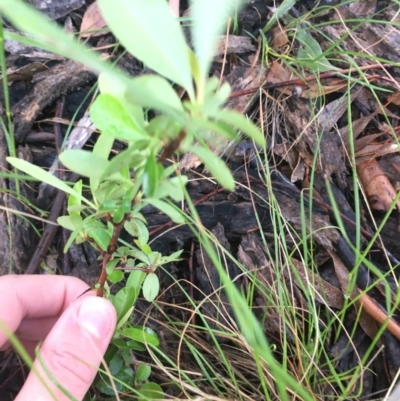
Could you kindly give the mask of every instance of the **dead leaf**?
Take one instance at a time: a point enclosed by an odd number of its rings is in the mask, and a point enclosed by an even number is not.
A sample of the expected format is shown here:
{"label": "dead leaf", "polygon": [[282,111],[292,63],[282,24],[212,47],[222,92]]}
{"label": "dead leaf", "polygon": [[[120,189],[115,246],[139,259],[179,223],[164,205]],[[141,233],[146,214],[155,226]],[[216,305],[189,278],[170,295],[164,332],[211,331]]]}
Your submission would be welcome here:
{"label": "dead leaf", "polygon": [[45,63],[38,62],[34,62],[32,63],[26,65],[26,66],[16,69],[8,69],[7,72],[7,78],[8,82],[11,82],[25,80],[29,80],[36,74],[43,71],[47,70],[48,68]]}
{"label": "dead leaf", "polygon": [[334,308],[341,309],[343,306],[344,299],[342,291],[321,278],[318,274],[316,274],[309,269],[305,267],[302,262],[294,258],[291,259],[291,260],[299,275],[303,286],[308,287],[313,287],[315,293],[315,297],[317,301],[327,305]]}
{"label": "dead leaf", "polygon": [[229,54],[233,53],[238,54],[247,52],[252,51],[252,52],[257,51],[255,47],[252,43],[250,37],[241,36],[233,35],[229,35],[228,38],[224,35],[219,38],[218,42],[217,47],[214,53],[214,57],[219,57],[225,54]]}
{"label": "dead leaf", "polygon": [[296,86],[294,83],[290,85],[277,88],[276,90],[289,96],[293,95],[307,99],[320,97],[327,94],[339,91],[347,87],[347,83],[345,79],[335,77],[331,78],[327,78],[320,82],[316,80],[306,81],[306,78],[301,79],[294,75],[289,69],[285,68],[282,64],[275,60],[271,65],[267,75],[267,84],[276,84],[287,81],[299,80],[299,82]]}
{"label": "dead leaf", "polygon": [[[291,146],[291,144],[285,141],[281,142],[283,143],[277,143],[273,145],[272,150],[275,154],[281,157],[286,161],[287,161],[292,171],[294,169],[298,162],[298,158],[299,156],[297,151],[294,146]],[[291,181],[294,182],[296,181]]]}
{"label": "dead leaf", "polygon": [[[285,113],[285,119],[293,134],[297,138],[294,145],[300,156],[309,166],[315,165],[316,171],[329,177],[334,174],[342,187],[346,186],[346,182],[344,179],[346,166],[343,159],[343,153],[341,145],[326,127],[328,127],[334,124],[333,120],[326,118],[321,122],[319,117],[313,119],[312,116],[315,111],[310,107],[309,100],[289,97],[287,101],[288,108],[290,112]],[[292,179],[305,178],[301,176],[305,166],[301,163]],[[314,159],[317,154],[317,162],[315,163]],[[327,112],[328,117],[330,112]]]}
{"label": "dead leaf", "polygon": [[[297,79],[297,77],[293,75],[293,73],[282,65],[282,64],[277,61],[273,61],[268,71],[267,75],[266,80],[268,84],[272,83],[274,84],[295,79]],[[287,87],[283,87],[276,89],[279,91],[288,95],[292,95],[292,91],[293,87],[285,86]]]}
{"label": "dead leaf", "polygon": [[82,38],[98,36],[102,35],[106,32],[103,31],[99,32],[93,32],[101,29],[107,26],[105,21],[102,16],[99,8],[97,2],[93,2],[87,9],[83,17],[80,29],[80,37]]}
{"label": "dead leaf", "polygon": [[[382,136],[382,133],[377,133],[379,134],[373,134],[367,135],[359,139],[354,142],[354,147],[357,157],[359,151],[362,151],[362,149],[369,145],[376,139]],[[356,139],[358,135],[355,134],[354,136]]]}
{"label": "dead leaf", "polygon": [[389,96],[387,100],[387,104],[393,103],[394,105],[399,106],[400,106],[400,91],[395,91]]}
{"label": "dead leaf", "polygon": [[[386,142],[371,143],[373,144],[366,145],[360,150],[356,154],[357,159],[357,163],[359,163],[370,160],[370,159],[389,154],[399,153],[399,146],[395,143],[384,141]],[[359,146],[362,138],[360,140],[356,141],[356,145]],[[381,136],[381,134],[377,134],[377,136]],[[372,136],[374,135],[369,135]]]}
{"label": "dead leaf", "polygon": [[278,50],[289,43],[289,41],[286,32],[280,24],[279,24],[274,27],[273,27],[271,31],[272,35],[272,41],[271,46],[274,50]]}
{"label": "dead leaf", "polygon": [[298,155],[298,160],[296,166],[294,167],[290,178],[293,183],[304,180],[307,167],[307,166],[312,165],[312,155],[308,153],[306,154],[305,152],[301,151]]}
{"label": "dead leaf", "polygon": [[[356,139],[365,129],[372,119],[376,114],[375,113],[371,113],[371,114],[362,117],[356,120],[352,121],[352,135],[353,139]],[[349,125],[347,125],[339,129],[339,134],[346,148],[349,150]],[[377,135],[381,137],[381,134]],[[369,139],[368,143],[371,141]],[[366,137],[362,138],[363,139]]]}
{"label": "dead leaf", "polygon": [[[383,171],[375,159],[370,159],[370,160],[357,164],[357,172],[367,197],[369,203],[372,209],[382,211],[388,210],[391,204],[397,195],[395,190]],[[397,204],[397,209],[400,210],[400,200]]]}
{"label": "dead leaf", "polygon": [[309,83],[308,89],[304,93],[301,97],[310,98],[316,98],[331,93],[338,92],[343,89],[347,87],[346,81],[340,78],[332,78],[328,80],[325,80],[326,84],[321,84],[321,82],[314,81]]}

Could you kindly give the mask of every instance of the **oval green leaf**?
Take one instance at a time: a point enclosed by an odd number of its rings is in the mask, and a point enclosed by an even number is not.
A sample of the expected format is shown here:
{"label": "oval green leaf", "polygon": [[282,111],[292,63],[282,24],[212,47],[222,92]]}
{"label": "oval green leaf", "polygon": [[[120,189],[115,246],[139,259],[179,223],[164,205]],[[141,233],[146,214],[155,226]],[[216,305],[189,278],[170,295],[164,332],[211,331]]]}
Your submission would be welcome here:
{"label": "oval green leaf", "polygon": [[175,207],[165,202],[158,199],[155,199],[151,198],[149,199],[144,199],[143,202],[149,204],[150,204],[158,209],[163,212],[170,217],[172,221],[178,224],[182,224],[186,222],[183,215],[181,211]]}
{"label": "oval green leaf", "polygon": [[140,244],[145,244],[148,242],[149,238],[149,233],[146,224],[141,221],[137,219],[133,219],[131,220],[127,220],[124,224],[124,228],[128,233],[134,237],[137,237]]}
{"label": "oval green leaf", "polygon": [[143,183],[142,185],[145,196],[149,198],[154,196],[157,188],[159,186],[163,171],[163,167],[157,160],[154,154],[149,155],[144,169],[143,176]]}
{"label": "oval green leaf", "polygon": [[108,166],[109,163],[107,159],[102,158],[91,152],[79,149],[69,149],[61,153],[59,157],[60,161],[68,168],[73,171],[83,176],[93,178],[100,178],[103,172]]}
{"label": "oval green leaf", "polygon": [[157,346],[161,343],[158,337],[150,328],[135,326],[137,327],[127,327],[117,332],[126,337],[141,343],[146,343],[150,344],[154,346]]}
{"label": "oval green leaf", "polygon": [[153,382],[148,382],[150,383],[144,383],[138,391],[140,394],[139,398],[138,396],[138,401],[160,400],[162,400],[165,398],[164,395],[162,388],[157,384]]}
{"label": "oval green leaf", "polygon": [[96,126],[102,133],[118,139],[129,141],[136,141],[142,139],[146,134],[132,118],[127,111],[116,98],[109,94],[100,94],[90,108],[90,117]]}
{"label": "oval green leaf", "polygon": [[142,289],[144,298],[149,302],[152,302],[157,296],[159,292],[159,286],[160,288],[159,280],[156,274],[154,273],[149,273],[146,278],[143,284]]}
{"label": "oval green leaf", "polygon": [[129,52],[142,61],[150,68],[185,88],[193,98],[193,87],[190,69],[190,65],[186,42],[178,21],[173,16],[167,2],[163,0],[98,0],[102,15],[115,35]]}
{"label": "oval green leaf", "polygon": [[137,298],[136,292],[134,288],[130,287],[130,288],[125,287],[118,291],[118,293],[114,296],[110,297],[111,300],[117,312],[118,320],[124,317],[127,312],[131,309]]}
{"label": "oval green leaf", "polygon": [[228,190],[233,191],[235,187],[235,183],[232,175],[229,169],[223,160],[208,149],[208,148],[197,146],[192,146],[189,150],[193,153],[203,162],[206,167],[218,182],[222,186]]}
{"label": "oval green leaf", "polygon": [[183,113],[184,111],[182,104],[177,94],[168,81],[160,76],[154,75],[143,75],[133,79],[127,87],[125,95],[127,101],[148,108],[155,109],[170,115],[176,116],[176,112]]}
{"label": "oval green leaf", "polygon": [[71,216],[61,216],[57,218],[57,223],[62,227],[71,231],[74,231],[76,227],[76,223],[75,225],[71,217]]}
{"label": "oval green leaf", "polygon": [[79,209],[81,205],[82,194],[83,184],[82,180],[78,180],[75,184],[73,188],[73,189],[81,196],[77,197],[73,195],[69,195],[67,203],[68,208],[68,212],[70,216],[80,216],[80,211]]}
{"label": "oval green leaf", "polygon": [[140,382],[142,382],[148,379],[151,373],[151,369],[150,365],[143,363],[141,363],[137,369],[136,372],[136,380]]}
{"label": "oval green leaf", "polygon": [[123,271],[119,270],[113,270],[107,277],[110,282],[114,284],[120,282],[124,279],[124,275]]}
{"label": "oval green leaf", "polygon": [[230,125],[240,130],[247,136],[251,139],[255,141],[259,146],[264,146],[265,140],[263,133],[251,122],[243,115],[231,110],[223,109],[213,115],[213,117]]}

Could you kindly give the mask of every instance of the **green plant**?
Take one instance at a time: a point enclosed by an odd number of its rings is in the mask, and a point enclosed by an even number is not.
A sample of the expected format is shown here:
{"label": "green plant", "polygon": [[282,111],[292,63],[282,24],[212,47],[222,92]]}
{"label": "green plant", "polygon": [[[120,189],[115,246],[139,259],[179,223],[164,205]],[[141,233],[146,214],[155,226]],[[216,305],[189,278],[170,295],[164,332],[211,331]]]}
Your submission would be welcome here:
{"label": "green plant", "polygon": [[[229,96],[229,85],[220,86],[216,78],[207,78],[217,36],[230,13],[239,5],[240,1],[192,1],[192,34],[195,52],[187,45],[178,21],[173,18],[165,1],[131,0],[106,1],[98,0],[99,6],[111,30],[129,52],[158,73],[131,78],[91,53],[37,13],[18,1],[13,3],[13,15],[8,12],[9,1],[0,1],[0,9],[13,23],[31,34],[33,38],[18,38],[78,60],[100,71],[99,82],[100,94],[91,106],[90,117],[101,133],[92,151],[80,150],[66,150],[60,156],[60,160],[67,168],[89,179],[90,198],[83,197],[83,181],[77,182],[73,187],[28,162],[12,157],[7,159],[12,166],[69,194],[68,203],[68,215],[58,218],[58,223],[72,232],[65,250],[74,242],[87,241],[101,253],[102,272],[97,285],[98,295],[103,295],[103,290],[116,307],[118,318],[117,329],[106,359],[110,366],[110,374],[120,379],[112,386],[106,375],[100,375],[96,386],[104,392],[109,394],[126,386],[133,386],[139,393],[162,392],[156,384],[144,383],[150,375],[150,368],[138,367],[135,373],[129,365],[130,350],[143,348],[143,342],[158,346],[158,336],[147,328],[133,327],[129,321],[140,291],[148,301],[153,301],[158,294],[159,286],[156,270],[162,265],[179,259],[180,251],[166,257],[152,250],[148,243],[149,233],[141,210],[148,205],[152,205],[169,216],[176,223],[187,223],[185,216],[176,204],[184,199],[186,176],[180,174],[177,163],[163,163],[177,154],[191,152],[197,156],[221,185],[230,190],[234,189],[234,180],[225,163],[207,147],[207,142],[215,142],[215,136],[223,136],[230,141],[238,139],[238,129],[261,145],[264,141],[261,132],[243,116],[222,107]],[[124,287],[114,295],[109,294],[108,282],[115,284],[125,279],[125,270],[129,273]],[[123,141],[127,148],[114,157],[109,157],[115,140]],[[134,237],[134,244],[121,245],[119,238],[123,228]],[[182,101],[176,93],[170,81],[185,89],[188,98]],[[144,109],[151,109],[161,113],[150,121],[146,121]],[[208,13],[212,5],[213,13]]]}
{"label": "green plant", "polygon": [[[329,396],[326,391],[332,389],[332,396],[341,399],[358,396],[360,378],[370,367],[370,358],[384,330],[383,325],[357,366],[344,372],[338,368],[339,358],[332,358],[328,346],[344,332],[353,344],[359,317],[350,329],[344,325],[357,300],[348,298],[356,284],[354,274],[347,288],[343,308],[339,310],[321,302],[320,276],[311,237],[313,212],[312,197],[301,198],[301,230],[287,221],[274,194],[269,165],[258,154],[259,166],[265,165],[263,179],[270,195],[266,198],[273,222],[273,234],[264,233],[260,222],[259,229],[275,278],[272,284],[263,282],[258,274],[263,267],[257,265],[253,271],[242,265],[242,273],[251,284],[241,292],[228,276],[224,260],[233,258],[201,224],[191,200],[187,199],[190,218],[175,205],[185,197],[185,180],[173,165],[165,166],[163,162],[174,153],[190,151],[198,154],[218,180],[227,188],[232,188],[233,181],[221,162],[205,146],[217,131],[229,139],[236,138],[235,125],[255,138],[261,137],[243,118],[222,109],[227,87],[213,91],[214,82],[206,80],[213,32],[205,31],[204,26],[216,28],[228,2],[193,1],[192,15],[186,21],[193,31],[198,30],[193,37],[197,59],[184,42],[179,28],[169,19],[165,22],[165,0],[161,12],[157,8],[161,1],[129,1],[129,8],[119,17],[117,8],[128,3],[120,0],[107,4],[101,1],[122,44],[152,69],[186,89],[187,99],[180,101],[168,81],[158,76],[132,79],[99,58],[14,0],[0,0],[0,7],[15,24],[31,34],[30,38],[6,33],[10,37],[46,48],[87,64],[100,73],[100,94],[90,113],[102,132],[93,153],[79,151],[67,152],[61,157],[64,162],[90,179],[91,197],[84,199],[82,181],[72,188],[59,181],[52,183],[69,193],[69,215],[60,219],[60,223],[74,231],[70,240],[90,242],[102,252],[104,270],[111,286],[129,273],[124,288],[115,295],[109,295],[107,282],[104,288],[118,309],[119,327],[106,358],[108,370],[100,372],[95,385],[104,393],[111,395],[118,391],[129,391],[135,396],[153,399],[161,394],[157,385],[148,382],[150,366],[132,364],[132,350],[146,350],[170,383],[177,384],[187,399],[196,394],[205,399],[218,397],[222,399],[324,399]],[[149,203],[159,207],[175,221],[190,224],[221,277],[221,285],[236,316],[235,321],[216,330],[200,309],[205,299],[198,302],[191,297],[186,284],[177,280],[174,284],[187,302],[168,305],[199,320],[177,321],[169,315],[164,303],[153,303],[175,334],[175,338],[190,351],[181,358],[160,348],[157,334],[145,327],[132,327],[128,321],[140,290],[149,299],[154,299],[158,290],[156,270],[180,255],[161,256],[149,247],[146,223],[141,214],[141,206]],[[322,154],[319,149],[322,131],[318,125],[317,113],[327,101],[323,95],[324,82],[318,77],[323,71],[335,69],[338,61],[356,69],[359,58],[367,58],[363,48],[358,52],[346,50],[345,41],[359,26],[368,22],[381,23],[375,18],[318,22],[310,13],[294,19],[289,11],[296,1],[284,0],[261,32],[263,59],[278,59],[299,78],[314,74],[320,92],[309,99],[311,112],[309,124],[315,131],[318,143],[311,166],[310,189],[314,178],[315,167]],[[292,128],[279,123],[288,112],[283,99],[270,93],[267,97],[262,124],[266,134]],[[266,35],[278,20],[282,21],[293,47],[289,53],[271,49]],[[347,83],[348,120],[352,121],[351,91],[354,83],[366,86],[380,104],[378,92],[383,90],[368,80],[367,74],[352,75],[338,72]],[[352,126],[349,122],[350,156],[353,176],[355,205],[359,205],[359,199]],[[366,253],[373,244],[372,239],[364,253],[360,249],[360,213],[356,207],[356,270],[361,262],[366,263]],[[337,40],[318,31],[324,24],[344,24],[350,29]],[[280,322],[277,341],[266,332],[264,323],[272,320],[268,310],[277,312]],[[127,142],[127,149],[109,161],[109,152],[115,138]],[[123,226],[137,241],[132,246],[116,241],[118,232]],[[41,179],[54,180],[20,161],[21,168]],[[347,236],[332,194],[331,200],[339,229]],[[150,43],[154,57],[132,40],[140,35],[143,43]],[[256,319],[252,312],[259,308],[253,294],[261,295],[265,304]],[[295,290],[297,286],[303,294],[307,308],[297,305]],[[150,107],[160,113],[153,121],[147,121],[144,111]],[[384,281],[384,275],[370,266],[376,277],[370,288]],[[235,348],[220,346],[220,336],[235,342]],[[300,260],[308,280],[301,280],[295,258]],[[128,14],[143,3],[147,3],[134,15]],[[383,223],[378,226],[375,237],[381,233]],[[387,304],[390,305],[390,294],[387,290]]]}

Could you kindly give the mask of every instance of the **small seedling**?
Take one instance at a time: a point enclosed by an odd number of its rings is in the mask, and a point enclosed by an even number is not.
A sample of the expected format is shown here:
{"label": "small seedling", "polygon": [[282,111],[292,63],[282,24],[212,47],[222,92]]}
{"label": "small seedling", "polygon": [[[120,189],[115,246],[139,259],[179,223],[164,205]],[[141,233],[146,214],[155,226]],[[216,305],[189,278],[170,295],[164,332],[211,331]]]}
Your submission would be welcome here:
{"label": "small seedling", "polygon": [[[118,390],[123,382],[139,390],[143,396],[157,398],[155,393],[162,395],[162,390],[153,383],[147,383],[150,372],[149,367],[139,367],[134,373],[130,365],[130,350],[142,347],[147,342],[157,347],[159,341],[155,333],[146,328],[131,326],[130,318],[141,289],[146,300],[152,302],[158,295],[159,283],[156,272],[160,266],[178,260],[180,251],[166,257],[151,249],[146,221],[141,212],[145,206],[152,205],[167,215],[174,223],[184,224],[187,219],[177,203],[183,201],[187,177],[180,173],[174,156],[190,152],[198,157],[218,182],[228,190],[233,190],[235,185],[232,175],[224,162],[208,148],[207,141],[221,135],[230,141],[239,139],[239,131],[251,138],[259,145],[263,145],[263,134],[245,117],[223,107],[231,91],[226,83],[220,86],[217,79],[208,77],[217,37],[230,15],[236,11],[241,1],[223,0],[216,2],[212,0],[191,1],[191,27],[194,50],[187,44],[179,22],[173,17],[165,0],[98,0],[99,7],[110,29],[126,50],[157,73],[132,78],[92,54],[83,46],[19,1],[0,0],[0,9],[14,24],[34,37],[40,46],[77,60],[99,71],[99,95],[90,108],[90,117],[101,133],[92,151],[82,150],[66,150],[60,154],[60,162],[69,169],[89,179],[90,199],[83,197],[83,181],[78,181],[73,187],[28,162],[12,157],[7,159],[12,166],[40,180],[68,193],[68,215],[58,218],[58,224],[72,231],[64,252],[73,243],[89,242],[100,254],[102,270],[97,285],[97,294],[108,296],[117,309],[118,323],[113,342],[106,357],[112,375],[119,377]],[[117,155],[109,158],[115,140],[123,141],[127,147]],[[107,395],[111,391],[105,376],[101,375],[96,386]],[[134,238],[133,244],[121,245],[119,239],[124,229]],[[124,281],[125,285],[114,296],[109,293],[109,283],[114,284]],[[149,122],[146,118],[146,109],[156,110],[159,114]],[[182,101],[173,85],[181,86],[187,92]],[[23,22],[14,15],[26,16]]]}

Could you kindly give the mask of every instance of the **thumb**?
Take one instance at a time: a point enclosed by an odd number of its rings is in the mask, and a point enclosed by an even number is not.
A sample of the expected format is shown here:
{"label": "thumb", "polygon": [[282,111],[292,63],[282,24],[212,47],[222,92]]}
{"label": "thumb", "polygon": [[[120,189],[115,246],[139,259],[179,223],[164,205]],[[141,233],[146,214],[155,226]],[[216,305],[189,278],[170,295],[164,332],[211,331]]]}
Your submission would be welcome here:
{"label": "thumb", "polygon": [[[69,395],[74,397],[78,400],[82,400],[96,376],[97,369],[112,337],[116,324],[116,313],[114,308],[108,300],[92,296],[88,296],[77,300],[66,309],[44,341],[39,351],[42,361],[34,360],[35,373],[32,369],[16,400],[18,401],[37,400],[45,401],[56,400],[64,401],[72,399]],[[55,381],[67,391],[63,393],[54,383]],[[45,381],[51,392],[43,385],[41,379]]]}

